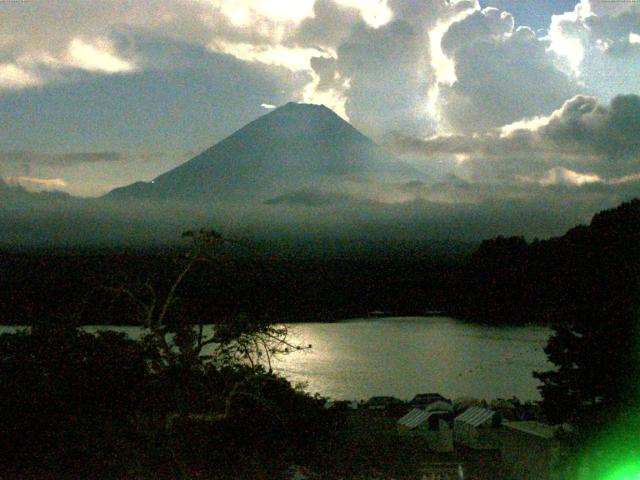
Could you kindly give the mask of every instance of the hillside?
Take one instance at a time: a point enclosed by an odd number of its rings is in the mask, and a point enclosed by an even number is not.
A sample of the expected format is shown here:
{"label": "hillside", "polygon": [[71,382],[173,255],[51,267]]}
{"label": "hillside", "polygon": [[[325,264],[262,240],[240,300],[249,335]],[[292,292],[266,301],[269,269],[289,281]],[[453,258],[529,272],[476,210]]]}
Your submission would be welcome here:
{"label": "hillside", "polygon": [[462,317],[492,323],[561,323],[568,320],[598,321],[603,312],[624,310],[633,307],[637,299],[640,275],[640,200],[634,199],[615,208],[595,214],[589,226],[577,226],[560,237],[528,243],[521,237],[499,237],[483,242],[464,267],[451,280],[448,311]]}

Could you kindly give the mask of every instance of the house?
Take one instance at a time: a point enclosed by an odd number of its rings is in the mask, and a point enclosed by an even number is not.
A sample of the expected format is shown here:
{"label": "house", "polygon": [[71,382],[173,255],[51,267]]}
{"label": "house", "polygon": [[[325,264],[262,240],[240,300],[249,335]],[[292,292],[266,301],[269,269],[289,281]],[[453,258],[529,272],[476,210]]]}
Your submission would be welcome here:
{"label": "house", "polygon": [[386,410],[392,407],[402,405],[404,404],[404,402],[394,397],[388,396],[374,396],[369,399],[364,405],[365,408],[372,410]]}
{"label": "house", "polygon": [[480,407],[473,406],[454,418],[454,441],[459,444],[476,450],[499,449],[500,445],[500,435],[501,417],[497,412]]}
{"label": "house", "polygon": [[453,413],[453,408],[452,404],[448,401],[439,401],[441,400],[430,403],[423,410],[434,412],[444,412]]}
{"label": "house", "polygon": [[454,412],[457,414],[461,413],[473,406],[482,406],[482,402],[480,400],[470,397],[460,397],[453,400],[452,404],[454,408]]}
{"label": "house", "polygon": [[449,452],[453,450],[453,433],[450,422],[450,414],[446,412],[431,411],[419,409],[414,409],[398,420],[397,424],[398,434],[401,436],[420,437],[425,439],[428,447],[432,450],[440,452]]}
{"label": "house", "polygon": [[411,407],[425,409],[429,405],[435,402],[447,402],[451,404],[450,400],[447,399],[438,393],[424,393],[415,395],[413,399],[409,403]]}
{"label": "house", "polygon": [[515,421],[502,423],[504,427],[501,433],[501,457],[507,480],[547,480],[558,479],[556,465],[558,457],[558,441],[555,436],[560,426],[552,426],[534,421]]}
{"label": "house", "polygon": [[358,402],[351,400],[340,400],[336,401],[332,400],[327,400],[323,406],[324,409],[330,409],[334,408],[352,410],[358,410]]}

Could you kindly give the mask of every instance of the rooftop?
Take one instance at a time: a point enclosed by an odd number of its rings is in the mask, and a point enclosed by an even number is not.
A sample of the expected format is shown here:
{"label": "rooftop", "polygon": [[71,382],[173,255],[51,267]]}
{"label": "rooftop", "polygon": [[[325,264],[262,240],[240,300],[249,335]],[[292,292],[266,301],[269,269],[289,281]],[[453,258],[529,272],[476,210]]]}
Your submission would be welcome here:
{"label": "rooftop", "polygon": [[479,426],[488,421],[492,420],[496,412],[484,408],[473,406],[468,409],[453,420],[462,422],[467,423],[475,427]]}
{"label": "rooftop", "polygon": [[398,423],[407,427],[411,429],[415,428],[425,421],[429,416],[431,412],[427,412],[423,410],[418,409],[414,409],[397,421]]}
{"label": "rooftop", "polygon": [[385,405],[390,404],[403,403],[402,401],[394,397],[390,396],[374,396],[369,399],[366,403],[368,405],[378,405],[383,404]]}
{"label": "rooftop", "polygon": [[514,421],[510,422],[505,422],[503,426],[532,435],[547,439],[553,438],[558,430],[558,426],[553,426],[539,422],[533,421]]}
{"label": "rooftop", "polygon": [[441,417],[446,414],[443,412],[427,411],[419,409],[413,409],[407,414],[398,420],[398,423],[412,429],[417,427],[429,419],[433,415]]}
{"label": "rooftop", "polygon": [[438,393],[422,393],[414,396],[414,397],[411,401],[412,403],[416,402],[426,402],[441,401],[445,401],[450,402],[444,397]]}

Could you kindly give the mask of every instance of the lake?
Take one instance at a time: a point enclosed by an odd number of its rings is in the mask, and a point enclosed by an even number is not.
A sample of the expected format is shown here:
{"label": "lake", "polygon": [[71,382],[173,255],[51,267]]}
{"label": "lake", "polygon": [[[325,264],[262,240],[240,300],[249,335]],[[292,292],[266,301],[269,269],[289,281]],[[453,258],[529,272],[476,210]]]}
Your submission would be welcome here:
{"label": "lake", "polygon": [[[551,333],[550,329],[537,326],[515,327],[496,327],[472,324],[445,317],[408,317],[348,320],[334,323],[306,323],[291,325],[290,338],[294,343],[313,345],[311,350],[292,353],[274,361],[274,369],[294,382],[305,382],[309,392],[337,399],[365,399],[377,395],[391,395],[408,400],[420,392],[438,392],[450,398],[466,396],[489,399],[516,396],[523,400],[535,400],[541,398],[536,388],[539,383],[531,375],[534,370],[548,370],[553,366],[547,362],[543,349]],[[123,331],[135,337],[141,330],[137,327],[98,327],[86,327],[91,330],[108,329]],[[0,327],[0,332],[14,330],[10,327]]]}
{"label": "lake", "polygon": [[295,382],[307,382],[309,391],[338,399],[366,399],[375,395],[391,395],[407,399],[420,392],[438,392],[450,398],[465,396],[480,398],[506,398],[515,395],[522,400],[535,400],[540,398],[537,388],[539,382],[531,376],[533,370],[547,370],[552,367],[543,350],[551,333],[549,328],[536,326],[516,327],[496,327],[471,324],[444,317],[408,318],[389,318],[343,321],[336,323],[319,323],[297,324],[292,327],[292,338],[300,343],[313,345],[312,350],[291,354],[275,363],[277,370]]}

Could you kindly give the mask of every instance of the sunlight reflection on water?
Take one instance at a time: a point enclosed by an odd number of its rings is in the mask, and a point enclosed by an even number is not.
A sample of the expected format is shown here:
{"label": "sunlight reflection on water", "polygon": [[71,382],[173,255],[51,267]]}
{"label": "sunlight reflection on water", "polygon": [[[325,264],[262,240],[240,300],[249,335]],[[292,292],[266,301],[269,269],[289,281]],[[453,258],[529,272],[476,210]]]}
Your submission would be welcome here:
{"label": "sunlight reflection on water", "polygon": [[[519,327],[494,327],[470,324],[445,317],[411,317],[349,320],[335,323],[315,323],[295,324],[290,327],[290,339],[295,343],[312,346],[312,350],[296,352],[276,359],[273,364],[276,371],[286,376],[292,383],[305,382],[310,392],[337,399],[365,399],[375,395],[391,395],[408,400],[419,392],[438,392],[448,397],[505,398],[515,395],[522,400],[538,400],[537,381],[531,375],[533,370],[548,370],[553,366],[547,362],[543,349],[551,332],[548,328],[535,326]],[[88,331],[111,330],[125,332],[135,339],[143,331],[138,327],[89,326]],[[1,326],[0,332],[14,331],[15,327]]]}
{"label": "sunlight reflection on water", "polygon": [[522,399],[538,399],[537,382],[531,375],[533,370],[546,370],[550,368],[543,350],[551,331],[543,327],[493,327],[468,324],[444,317],[424,318],[394,318],[347,321],[330,324],[315,323],[295,325],[291,336],[301,343],[314,345],[312,350],[282,358],[275,363],[276,369],[295,382],[307,382],[309,391],[335,398],[364,399],[374,395],[391,395],[408,399],[418,392],[439,392],[450,397],[469,396],[483,398],[510,397],[515,395]]}

